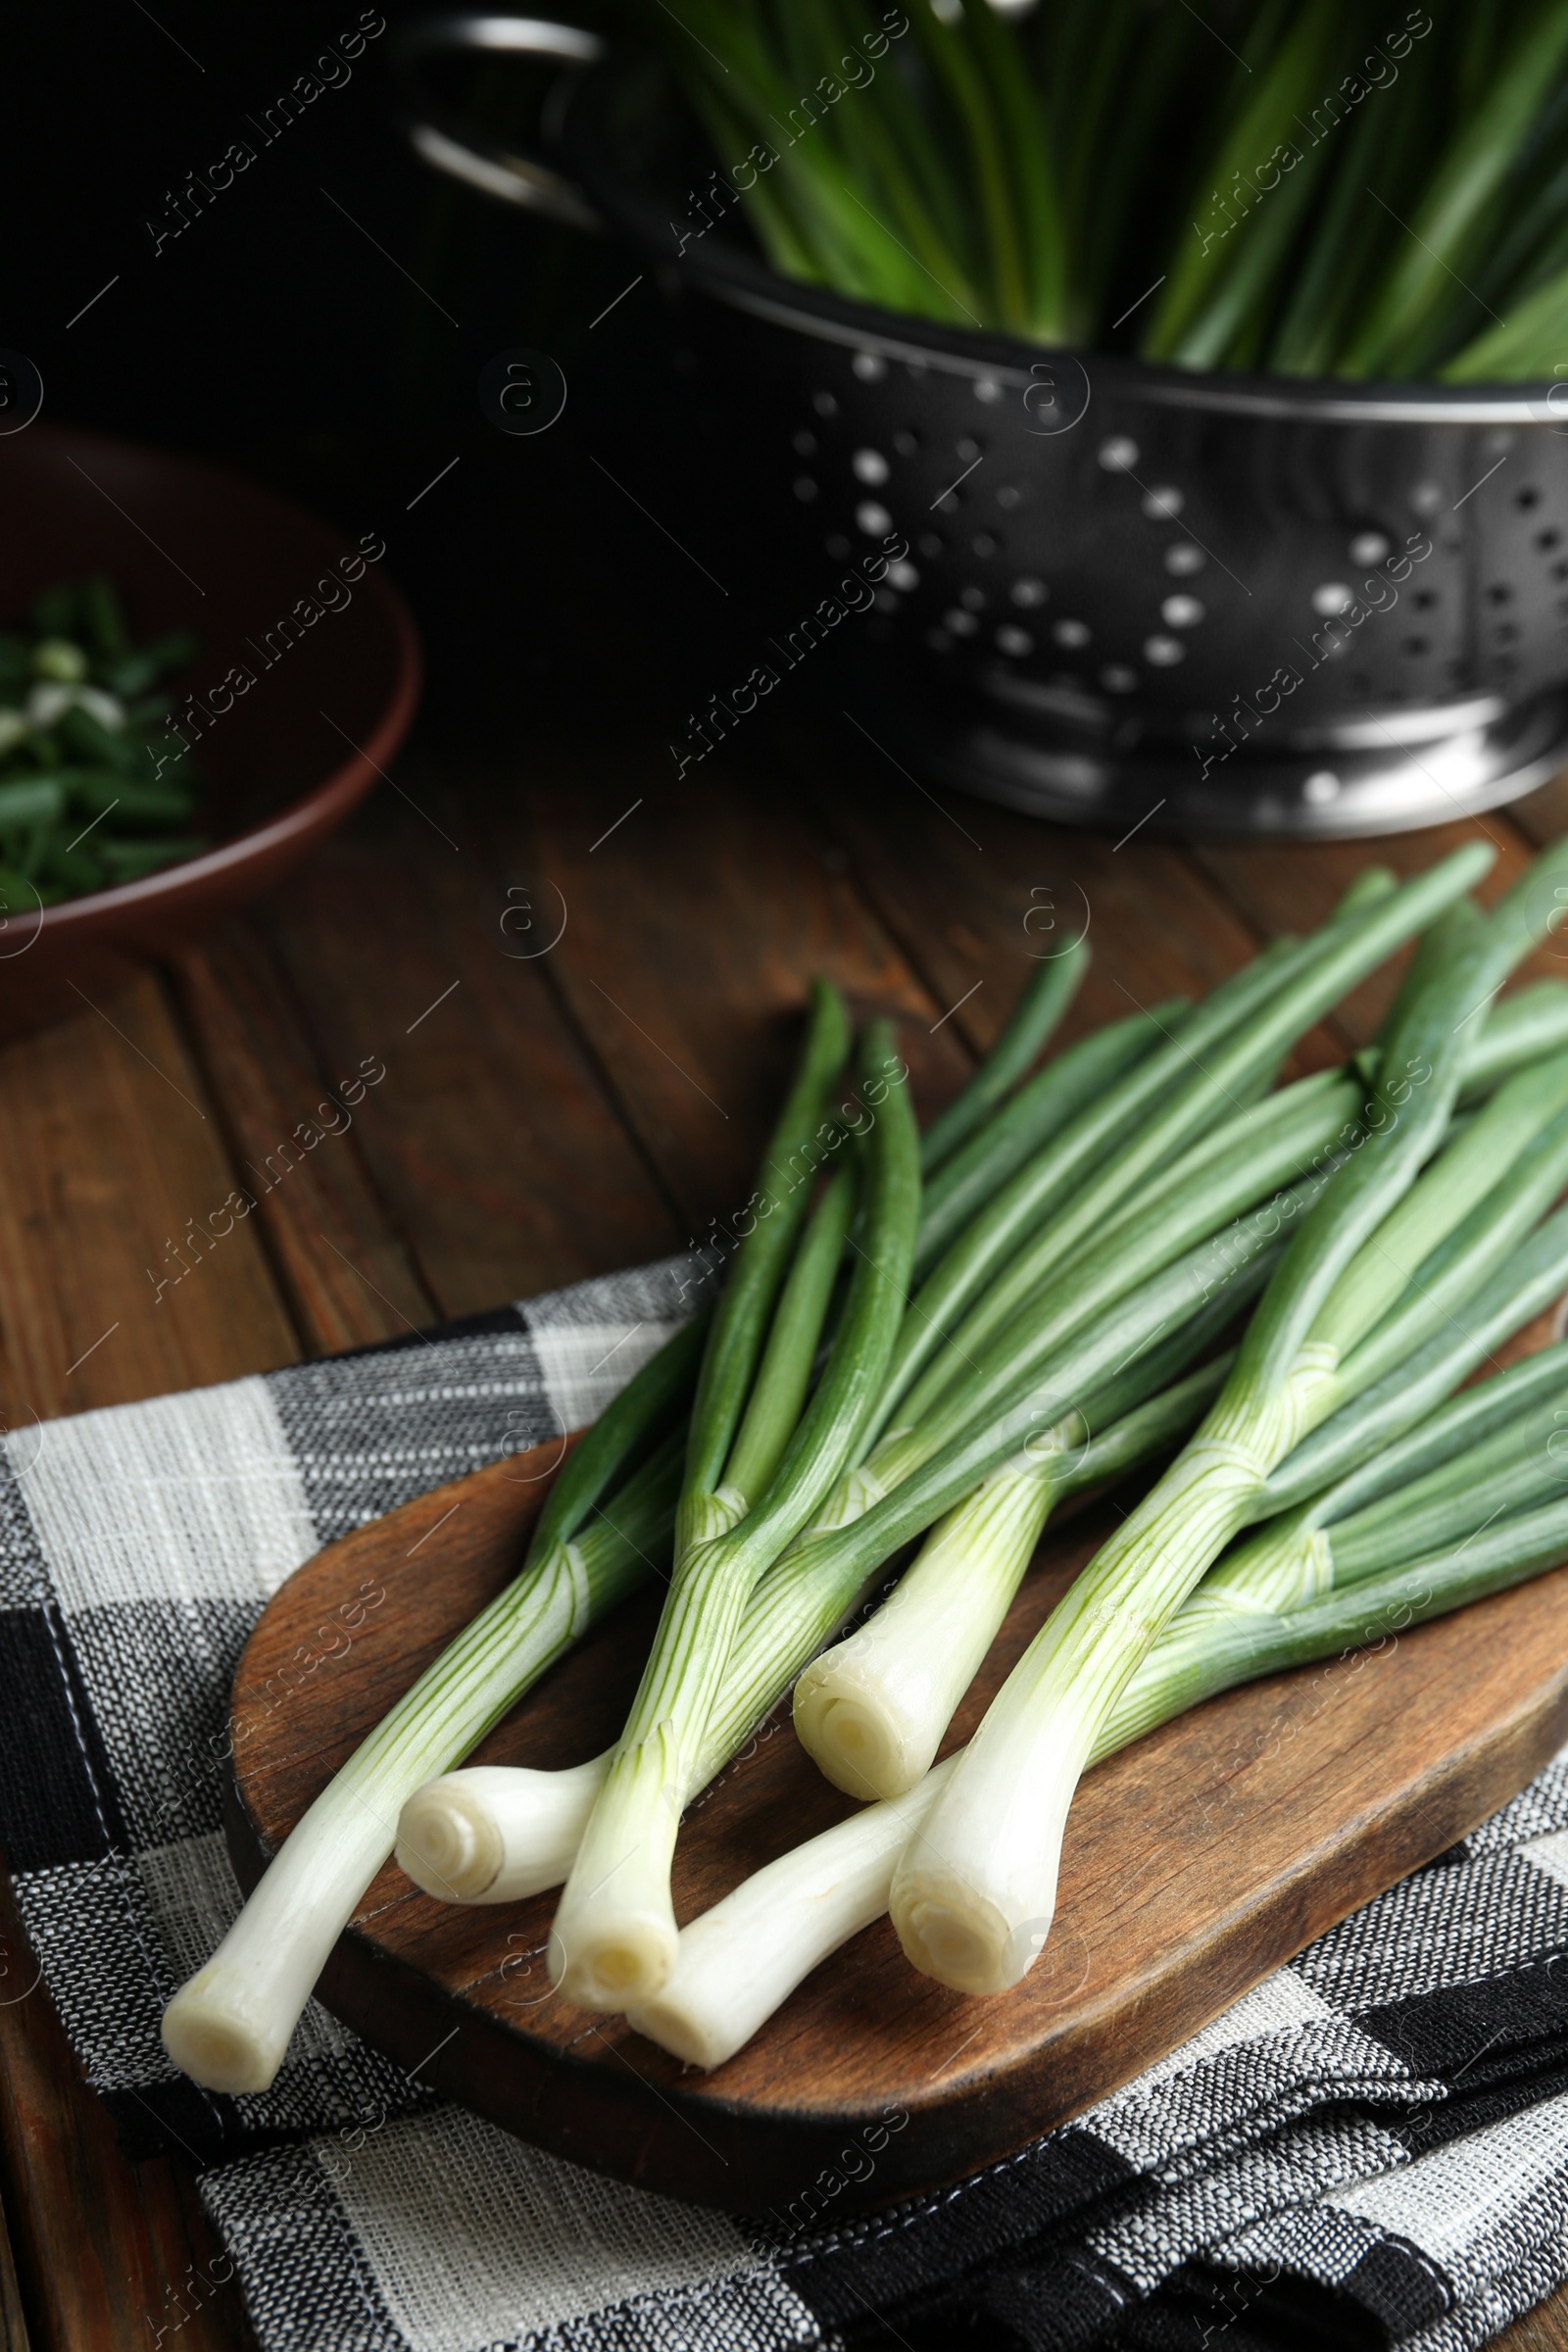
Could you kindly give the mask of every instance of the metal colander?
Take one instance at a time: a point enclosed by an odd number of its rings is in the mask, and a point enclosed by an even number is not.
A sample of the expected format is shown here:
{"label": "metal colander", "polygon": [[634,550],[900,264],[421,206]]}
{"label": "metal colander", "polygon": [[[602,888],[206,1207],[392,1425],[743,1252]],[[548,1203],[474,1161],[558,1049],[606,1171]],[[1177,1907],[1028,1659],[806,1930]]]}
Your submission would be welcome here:
{"label": "metal colander", "polygon": [[404,38],[405,70],[416,74],[436,52],[509,49],[562,61],[540,160],[488,147],[421,101],[410,129],[424,159],[498,195],[620,234],[661,270],[698,360],[690,416],[714,527],[743,523],[754,547],[786,514],[801,579],[894,548],[862,639],[862,687],[897,754],[925,774],[1054,819],[1189,832],[1363,833],[1419,825],[1512,799],[1568,760],[1568,386],[1473,390],[1292,381],[1153,368],[1118,355],[1069,354],[903,318],[784,280],[713,227],[684,195],[701,179],[678,109],[647,61],[616,56],[577,29],[491,16],[426,20]]}

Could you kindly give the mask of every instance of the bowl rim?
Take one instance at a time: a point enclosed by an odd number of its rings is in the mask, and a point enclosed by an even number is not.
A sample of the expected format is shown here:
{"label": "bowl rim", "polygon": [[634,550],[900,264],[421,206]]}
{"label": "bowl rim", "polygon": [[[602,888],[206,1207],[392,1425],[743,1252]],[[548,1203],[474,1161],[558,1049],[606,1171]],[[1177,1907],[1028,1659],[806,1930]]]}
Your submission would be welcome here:
{"label": "bowl rim", "polygon": [[705,227],[672,253],[668,210],[611,165],[604,106],[635,53],[622,44],[609,44],[601,57],[564,74],[550,122],[553,138],[605,221],[662,269],[729,307],[825,343],[1022,392],[1054,359],[1081,369],[1091,389],[1101,382],[1120,400],[1205,414],[1319,423],[1529,425],[1568,432],[1568,381],[1456,387],[1429,382],[1287,377],[1217,369],[1188,369],[1100,348],[1040,345],[998,330],[961,328],[920,319],[787,278],[759,258]]}
{"label": "bowl rim", "polygon": [[[367,571],[361,584],[391,635],[395,676],[392,692],[368,735],[318,783],[269,817],[197,856],[139,878],[39,908],[34,938],[112,924],[117,917],[142,914],[192,896],[205,901],[214,882],[227,882],[248,867],[329,829],[367,794],[405,736],[416,709],[423,678],[422,650],[412,614],[398,588],[378,571]],[[238,485],[251,495],[264,498],[292,520],[317,533],[325,527],[314,512],[267,484],[202,456],[68,424],[43,425],[41,436],[60,445],[134,457],[158,466],[201,474],[225,487]]]}

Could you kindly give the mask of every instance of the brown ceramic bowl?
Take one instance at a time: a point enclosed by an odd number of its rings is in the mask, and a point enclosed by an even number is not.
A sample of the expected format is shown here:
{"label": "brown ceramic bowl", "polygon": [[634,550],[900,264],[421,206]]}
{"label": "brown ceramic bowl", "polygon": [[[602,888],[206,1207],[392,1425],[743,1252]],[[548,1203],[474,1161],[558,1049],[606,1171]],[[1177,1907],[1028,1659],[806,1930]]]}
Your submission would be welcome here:
{"label": "brown ceramic bowl", "polygon": [[0,439],[0,627],[18,618],[40,588],[100,570],[120,585],[137,642],[178,627],[192,630],[201,648],[189,670],[167,685],[177,711],[206,708],[190,749],[207,787],[201,822],[217,846],[199,857],[144,879],[49,907],[0,907],[0,1036],[12,1036],[68,1013],[192,937],[236,905],[275,883],[368,793],[395,754],[416,707],[422,665],[413,620],[385,574],[385,554],[366,563],[361,545],[271,493],[208,464],[81,431],[37,425]]}

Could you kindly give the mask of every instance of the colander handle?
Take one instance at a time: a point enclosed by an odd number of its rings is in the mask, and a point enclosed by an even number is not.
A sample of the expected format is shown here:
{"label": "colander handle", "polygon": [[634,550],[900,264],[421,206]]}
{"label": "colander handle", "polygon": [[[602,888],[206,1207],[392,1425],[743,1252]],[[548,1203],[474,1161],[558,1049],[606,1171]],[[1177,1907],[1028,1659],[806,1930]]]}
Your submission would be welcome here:
{"label": "colander handle", "polygon": [[[520,15],[471,13],[416,18],[400,29],[393,59],[408,99],[404,127],[416,154],[430,167],[484,193],[580,230],[601,232],[603,223],[579,188],[541,155],[521,154],[491,141],[431,99],[423,86],[422,69],[432,60],[456,55],[512,54],[555,61],[578,72],[598,62],[605,53],[605,41],[587,28]],[[548,153],[550,117],[562,87],[560,79],[542,114],[540,143]]]}

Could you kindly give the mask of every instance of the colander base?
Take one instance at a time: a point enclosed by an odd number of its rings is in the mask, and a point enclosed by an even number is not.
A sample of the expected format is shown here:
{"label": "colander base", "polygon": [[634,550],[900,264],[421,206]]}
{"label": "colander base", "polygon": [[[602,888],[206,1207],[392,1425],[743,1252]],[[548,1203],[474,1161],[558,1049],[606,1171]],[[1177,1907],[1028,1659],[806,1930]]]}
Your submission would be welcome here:
{"label": "colander base", "polygon": [[1355,837],[1425,827],[1503,805],[1536,788],[1568,764],[1568,685],[1508,709],[1493,719],[1412,747],[1398,744],[1350,752],[1239,750],[1204,773],[1195,750],[1146,740],[1108,749],[1042,716],[1000,710],[990,698],[925,693],[889,695],[878,705],[879,739],[917,774],[1051,821],[1121,835],[1134,828],[1185,836]]}

